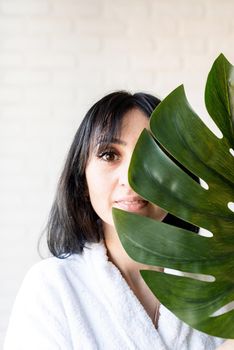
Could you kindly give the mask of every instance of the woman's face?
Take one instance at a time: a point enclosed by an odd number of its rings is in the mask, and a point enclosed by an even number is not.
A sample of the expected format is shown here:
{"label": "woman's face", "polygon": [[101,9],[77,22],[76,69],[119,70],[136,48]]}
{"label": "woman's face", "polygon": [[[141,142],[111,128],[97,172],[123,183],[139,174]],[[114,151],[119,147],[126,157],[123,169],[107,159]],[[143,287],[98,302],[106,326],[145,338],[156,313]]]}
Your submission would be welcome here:
{"label": "woman's face", "polygon": [[144,200],[130,188],[128,181],[128,169],[133,150],[140,134],[144,128],[148,128],[149,124],[149,119],[139,109],[133,109],[126,113],[123,119],[119,139],[113,139],[110,144],[106,144],[103,140],[92,148],[86,169],[86,177],[90,199],[92,205],[94,210],[103,222],[104,232],[108,225],[114,226],[112,216],[112,207],[118,208],[156,219],[161,221],[166,216],[166,212],[162,209]]}

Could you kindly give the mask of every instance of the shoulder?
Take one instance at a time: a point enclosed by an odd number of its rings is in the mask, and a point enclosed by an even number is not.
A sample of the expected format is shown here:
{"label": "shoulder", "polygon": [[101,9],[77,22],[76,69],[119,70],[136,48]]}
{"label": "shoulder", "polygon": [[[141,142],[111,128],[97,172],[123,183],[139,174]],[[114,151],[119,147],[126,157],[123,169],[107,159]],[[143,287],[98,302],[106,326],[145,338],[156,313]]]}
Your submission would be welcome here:
{"label": "shoulder", "polygon": [[51,274],[59,274],[64,272],[70,269],[76,265],[78,265],[82,264],[83,259],[83,255],[81,254],[73,254],[65,258],[50,257],[42,260],[33,265],[29,270],[26,275],[26,278],[33,278],[33,276],[37,276],[37,277],[50,275]]}
{"label": "shoulder", "polygon": [[61,287],[69,281],[75,282],[81,280],[87,279],[87,275],[92,275],[93,267],[101,264],[105,264],[107,260],[105,246],[101,243],[96,244],[90,244],[85,248],[82,254],[73,254],[65,258],[61,258],[53,257],[47,258],[37,263],[29,269],[25,277],[22,284],[22,288],[37,286],[45,285],[50,286],[54,288]]}
{"label": "shoulder", "polygon": [[82,265],[82,256],[76,255],[71,256],[66,258],[67,259],[62,259],[54,257],[47,258],[39,262],[32,266],[26,274],[22,284],[22,286],[26,285],[42,283],[55,283],[57,279],[61,278],[67,274],[76,266]]}
{"label": "shoulder", "polygon": [[76,337],[78,332],[84,329],[83,312],[83,306],[88,296],[96,287],[95,278],[95,267],[99,264],[105,263],[105,249],[100,243],[86,248],[82,254],[74,254],[64,259],[53,257],[45,259],[37,263],[29,270],[24,279],[15,300],[10,319],[6,340],[6,349],[53,349],[57,348],[70,349],[71,333],[70,326],[77,325],[75,332]]}
{"label": "shoulder", "polygon": [[35,314],[37,315],[50,314],[52,310],[56,310],[57,315],[61,313],[60,318],[62,318],[62,314],[65,306],[69,304],[73,301],[77,303],[82,295],[94,285],[94,271],[96,250],[101,248],[100,247],[92,246],[84,250],[83,254],[73,254],[67,258],[61,259],[54,257],[47,258],[33,265],[27,273],[17,294],[14,304],[12,314],[15,315],[24,315]]}

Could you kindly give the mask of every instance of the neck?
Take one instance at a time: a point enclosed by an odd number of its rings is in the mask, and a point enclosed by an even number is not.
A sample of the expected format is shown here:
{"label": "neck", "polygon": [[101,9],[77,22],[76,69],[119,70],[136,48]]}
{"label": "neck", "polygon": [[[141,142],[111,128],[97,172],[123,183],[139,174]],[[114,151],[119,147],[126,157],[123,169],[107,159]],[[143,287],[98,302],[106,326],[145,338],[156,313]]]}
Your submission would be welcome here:
{"label": "neck", "polygon": [[159,268],[154,267],[145,265],[137,262],[132,259],[128,255],[124,249],[121,243],[117,233],[114,227],[110,226],[104,226],[104,232],[105,242],[109,259],[120,271],[122,275],[136,296],[143,306],[155,325],[156,326],[155,318],[155,314],[159,304],[158,300],[155,296],[151,291],[143,279],[140,273],[140,270],[148,269],[155,270],[159,271]]}
{"label": "neck", "polygon": [[139,270],[142,269],[147,268],[146,266],[135,261],[129,257],[122,245],[118,235],[114,227],[110,226],[104,228],[105,246],[106,244],[107,252],[110,261],[116,265],[121,272],[124,277],[127,281],[132,278],[134,280],[139,273]]}

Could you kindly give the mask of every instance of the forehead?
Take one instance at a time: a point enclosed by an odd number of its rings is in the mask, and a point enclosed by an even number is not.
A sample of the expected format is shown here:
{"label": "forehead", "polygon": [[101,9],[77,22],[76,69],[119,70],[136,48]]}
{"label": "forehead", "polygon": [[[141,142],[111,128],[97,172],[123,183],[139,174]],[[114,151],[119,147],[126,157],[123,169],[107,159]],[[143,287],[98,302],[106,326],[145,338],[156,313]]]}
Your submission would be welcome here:
{"label": "forehead", "polygon": [[134,109],[129,111],[123,116],[123,118],[120,130],[120,134],[132,134],[144,129],[144,128],[148,128],[149,124],[149,118],[146,116],[147,115],[138,109]]}
{"label": "forehead", "polygon": [[120,136],[119,137],[122,142],[125,142],[126,145],[135,145],[142,132],[144,128],[148,129],[149,125],[149,120],[146,116],[145,114],[140,111],[131,111],[124,116],[120,132]]}
{"label": "forehead", "polygon": [[112,143],[112,140],[116,140],[121,138],[129,134],[136,134],[140,130],[141,132],[144,128],[148,128],[149,122],[149,117],[145,113],[138,109],[134,108],[121,115],[109,116],[105,121],[105,123],[99,124],[94,129],[94,131],[91,137],[92,141],[91,144],[93,145],[101,143]]}

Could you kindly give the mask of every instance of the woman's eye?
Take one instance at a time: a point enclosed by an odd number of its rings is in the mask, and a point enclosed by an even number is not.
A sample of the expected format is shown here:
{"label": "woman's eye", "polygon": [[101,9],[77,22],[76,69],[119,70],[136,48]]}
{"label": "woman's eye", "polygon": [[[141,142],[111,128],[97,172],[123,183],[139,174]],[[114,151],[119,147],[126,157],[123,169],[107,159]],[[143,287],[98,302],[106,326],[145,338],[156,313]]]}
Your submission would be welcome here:
{"label": "woman's eye", "polygon": [[102,153],[98,155],[98,159],[99,158],[105,161],[109,162],[113,162],[118,160],[119,159],[119,155],[114,151],[106,151],[102,152]]}

